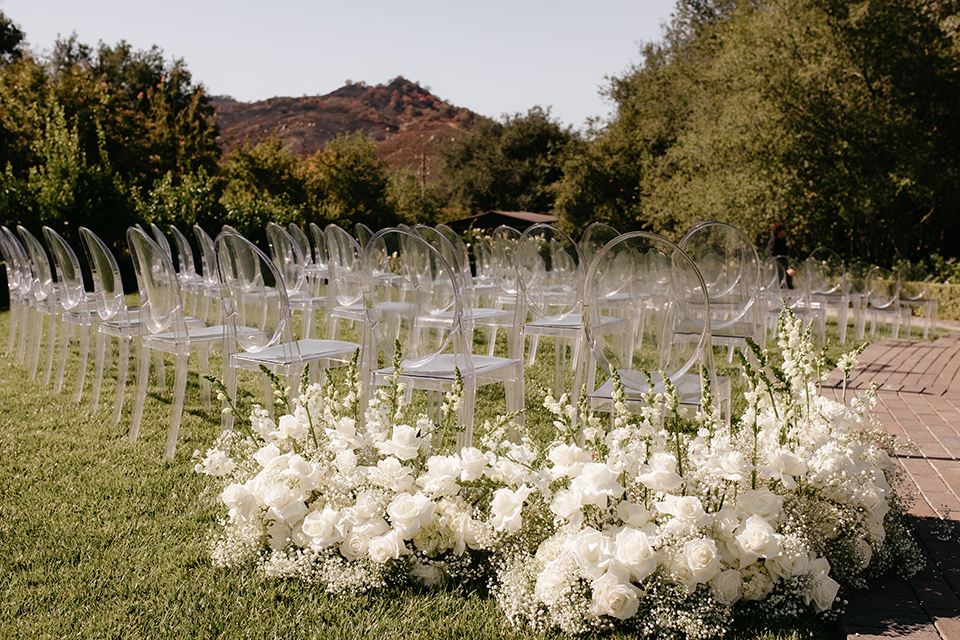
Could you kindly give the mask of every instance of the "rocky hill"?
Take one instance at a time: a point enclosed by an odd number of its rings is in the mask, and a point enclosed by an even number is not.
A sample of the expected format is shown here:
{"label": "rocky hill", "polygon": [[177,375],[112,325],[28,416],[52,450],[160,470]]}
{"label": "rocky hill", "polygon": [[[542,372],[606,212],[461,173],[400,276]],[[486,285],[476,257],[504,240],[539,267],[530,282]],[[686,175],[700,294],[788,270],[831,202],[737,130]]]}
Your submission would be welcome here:
{"label": "rocky hill", "polygon": [[451,105],[417,84],[399,77],[384,85],[369,86],[363,83],[351,83],[325,96],[293,98],[275,98],[253,103],[238,102],[228,97],[212,97],[211,101],[215,107],[221,145],[228,152],[248,139],[253,143],[275,135],[295,155],[303,157],[322,149],[336,134],[359,130],[379,144],[381,157],[391,167],[418,170],[423,166],[435,166],[442,144],[468,130],[479,116],[471,111]]}

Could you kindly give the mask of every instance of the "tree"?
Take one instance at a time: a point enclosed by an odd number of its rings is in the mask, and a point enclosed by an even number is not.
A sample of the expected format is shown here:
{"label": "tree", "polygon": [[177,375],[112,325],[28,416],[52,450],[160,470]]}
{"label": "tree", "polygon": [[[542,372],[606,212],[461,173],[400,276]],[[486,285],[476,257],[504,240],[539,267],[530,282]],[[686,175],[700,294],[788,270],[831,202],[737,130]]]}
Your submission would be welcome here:
{"label": "tree", "polygon": [[552,211],[554,203],[554,185],[562,175],[561,165],[566,149],[576,138],[572,131],[551,118],[549,109],[534,107],[524,115],[518,114],[504,118],[502,122],[482,119],[466,135],[458,137],[443,153],[443,163],[440,173],[440,189],[450,205],[475,212],[494,210]]}
{"label": "tree", "polygon": [[0,61],[5,62],[9,62],[20,56],[22,52],[20,46],[24,39],[24,33],[0,10]]}

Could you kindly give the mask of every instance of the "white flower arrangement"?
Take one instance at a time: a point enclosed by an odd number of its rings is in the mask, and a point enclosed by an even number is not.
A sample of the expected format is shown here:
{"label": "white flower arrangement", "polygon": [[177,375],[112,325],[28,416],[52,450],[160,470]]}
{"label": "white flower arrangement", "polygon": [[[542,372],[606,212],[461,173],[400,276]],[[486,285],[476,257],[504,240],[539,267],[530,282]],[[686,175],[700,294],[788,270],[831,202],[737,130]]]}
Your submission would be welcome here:
{"label": "white flower arrangement", "polygon": [[[615,380],[614,415],[605,420],[564,397],[544,401],[556,429],[556,440],[538,448],[530,439],[512,443],[505,435],[518,429],[508,416],[487,427],[480,446],[454,451],[446,448],[461,392],[448,393],[440,426],[422,416],[409,420],[398,378],[378,390],[361,417],[355,364],[346,386],[304,386],[277,421],[255,407],[249,427],[225,434],[197,465],[197,471],[222,478],[226,517],[212,544],[213,562],[223,565],[253,564],[268,575],[303,579],[335,593],[354,593],[404,581],[486,580],[509,621],[542,630],[556,628],[570,634],[616,628],[644,635],[683,635],[700,639],[725,634],[737,614],[789,617],[834,611],[840,586],[860,586],[867,575],[893,567],[908,576],[920,568],[922,556],[900,519],[904,511],[896,467],[887,454],[890,442],[872,428],[868,413],[871,396],[847,406],[824,398],[817,388],[825,368],[798,320],[785,311],[778,326],[779,361],[753,344],[753,359],[741,358],[748,408],[732,426],[721,421],[705,393],[703,410],[694,420],[679,417],[674,390],[649,399],[639,415],[628,414],[620,384]],[[844,360],[844,372],[852,369],[855,355]]]}

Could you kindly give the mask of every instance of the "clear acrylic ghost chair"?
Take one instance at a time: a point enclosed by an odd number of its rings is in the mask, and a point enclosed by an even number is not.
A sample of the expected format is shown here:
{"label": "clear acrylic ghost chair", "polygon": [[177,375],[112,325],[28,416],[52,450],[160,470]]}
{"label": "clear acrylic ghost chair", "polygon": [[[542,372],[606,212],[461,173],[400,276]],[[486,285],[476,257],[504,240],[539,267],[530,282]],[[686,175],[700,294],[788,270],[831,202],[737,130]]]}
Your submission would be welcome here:
{"label": "clear acrylic ghost chair", "polygon": [[860,341],[864,338],[869,295],[870,291],[867,287],[867,275],[872,268],[871,264],[861,261],[855,261],[847,265],[844,285],[852,313],[852,318],[855,340]]}
{"label": "clear acrylic ghost chair", "polygon": [[[245,238],[235,234],[221,233],[215,243],[220,275],[224,290],[225,324],[227,328],[224,375],[229,397],[236,397],[238,370],[259,371],[262,365],[279,376],[285,376],[290,387],[296,389],[304,366],[308,363],[323,369],[346,364],[361,346],[353,342],[304,338],[297,341],[293,328],[286,283],[275,262]],[[271,408],[273,394],[270,379],[263,375],[264,407]],[[232,415],[224,413],[224,429],[232,426]]]}
{"label": "clear acrylic ghost chair", "polygon": [[[416,234],[398,229],[386,229],[374,234],[364,252],[362,272],[365,304],[372,332],[388,362],[393,362],[397,343],[402,350],[401,380],[411,388],[438,392],[447,390],[454,384],[458,370],[463,381],[464,393],[458,416],[463,432],[458,438],[458,448],[471,444],[477,387],[497,382],[505,384],[506,408],[509,413],[523,409],[523,360],[472,354],[472,319],[464,312],[460,275],[433,246]],[[381,385],[394,373],[391,366],[374,371],[373,381]]]}
{"label": "clear acrylic ghost chair", "polygon": [[222,290],[217,269],[216,258],[213,240],[206,231],[196,223],[193,228],[195,237],[199,245],[202,271],[201,278],[201,300],[199,318],[206,322],[210,322],[210,307],[213,306],[214,314],[213,324],[221,324],[222,310],[220,303],[222,296]]}
{"label": "clear acrylic ghost chair", "polygon": [[824,312],[821,317],[824,326],[820,329],[822,345],[825,334],[825,323],[827,314],[837,317],[841,343],[845,341],[845,332],[849,309],[849,299],[845,292],[845,262],[835,251],[827,247],[817,247],[804,262],[804,269],[809,280],[811,303],[814,308],[823,308]]}
{"label": "clear acrylic ghost chair", "polygon": [[79,358],[73,398],[75,403],[79,403],[81,399],[86,373],[91,333],[99,322],[92,293],[86,291],[78,258],[65,239],[50,227],[44,226],[42,230],[52,257],[56,275],[57,300],[60,304],[60,340],[59,347],[60,357],[54,383],[54,390],[59,393],[62,387],[72,326],[77,326],[79,337]]}
{"label": "clear acrylic ghost chair", "polygon": [[906,336],[910,338],[913,313],[914,309],[922,309],[924,313],[923,338],[926,339],[931,331],[936,337],[936,323],[938,304],[936,299],[927,297],[930,278],[922,264],[905,262],[898,271],[898,276],[900,283],[900,304],[904,309]]}
{"label": "clear acrylic ghost chair", "polygon": [[362,249],[366,246],[373,234],[373,231],[365,224],[361,222],[357,222],[354,227],[355,231],[355,236]]}
{"label": "clear acrylic ghost chair", "polygon": [[21,335],[26,331],[26,322],[21,320],[22,309],[26,305],[21,287],[22,283],[21,276],[23,272],[20,258],[15,247],[10,245],[7,238],[8,229],[4,226],[0,232],[0,250],[4,260],[10,304],[10,318],[8,340],[6,353],[10,355],[16,352],[18,329]]}
{"label": "clear acrylic ghost chair", "polygon": [[118,264],[111,250],[99,237],[86,227],[80,227],[79,232],[86,254],[94,286],[94,306],[99,317],[95,354],[95,366],[89,411],[94,414],[98,409],[106,360],[108,340],[115,337],[118,344],[117,379],[112,420],[114,424],[119,423],[129,367],[131,345],[139,340],[139,308],[127,306],[122,281]]}
{"label": "clear acrylic ghost chair", "polygon": [[868,273],[866,279],[866,286],[868,290],[868,314],[871,324],[871,335],[876,336],[881,319],[890,323],[892,337],[898,337],[903,317],[903,310],[899,303],[900,293],[900,282],[896,273],[883,267],[873,266]]}
{"label": "clear acrylic ghost chair", "polygon": [[27,364],[30,380],[36,379],[38,369],[45,318],[48,322],[46,357],[42,381],[44,385],[49,384],[52,372],[60,310],[51,263],[41,243],[22,224],[18,230],[28,257],[32,275],[32,319],[30,323],[31,336]]}
{"label": "clear acrylic ghost chair", "polygon": [[18,310],[18,333],[16,345],[16,360],[22,364],[26,363],[28,338],[32,331],[30,318],[35,304],[33,293],[33,274],[27,253],[17,236],[7,226],[1,226],[0,231],[5,241],[17,273],[17,289],[14,295],[16,306],[11,308]]}
{"label": "clear acrylic ghost chair", "polygon": [[329,289],[332,298],[328,326],[328,338],[336,338],[338,334],[339,320],[343,319],[356,323],[366,323],[366,314],[363,304],[363,291],[361,273],[361,259],[363,250],[358,241],[345,230],[334,224],[329,224],[324,231],[324,238],[330,275]]}
{"label": "clear acrylic ghost chair", "polygon": [[621,234],[612,226],[602,222],[591,222],[584,230],[579,243],[581,249],[584,255],[585,265],[589,266],[597,252],[609,242],[617,238]]}
{"label": "clear acrylic ghost chair", "polygon": [[705,308],[701,314],[687,319],[691,321],[677,333],[678,339],[697,339],[708,311],[712,345],[728,348],[728,360],[732,360],[734,348],[746,348],[746,339],[750,338],[759,344],[763,342],[763,310],[760,303],[760,260],[752,241],[741,231],[732,225],[715,221],[704,221],[692,227],[678,244],[693,259],[705,282],[709,299],[709,310]]}
{"label": "clear acrylic ghost chair", "polygon": [[321,297],[325,294],[323,285],[326,278],[324,271],[315,261],[314,253],[309,236],[304,231],[298,224],[291,222],[286,229],[300,248],[304,258],[305,284],[305,292],[314,297]]}
{"label": "clear acrylic ghost chair", "polygon": [[186,236],[175,226],[171,224],[169,230],[177,249],[178,276],[180,280],[182,289],[188,299],[188,312],[190,316],[196,316],[199,300],[203,295],[204,282],[196,267],[196,262],[192,246]]}
{"label": "clear acrylic ghost chair", "polygon": [[[589,407],[613,413],[613,374],[618,374],[630,409],[637,410],[646,404],[641,394],[664,392],[665,380],[669,380],[678,393],[681,406],[695,408],[701,405],[706,382],[726,421],[730,418],[730,380],[715,375],[708,313],[705,322],[700,322],[703,309],[709,306],[704,282],[693,260],[674,243],[649,232],[632,232],[617,237],[598,251],[586,275],[583,306],[584,351],[583,366],[577,373],[577,381],[585,380]],[[691,321],[699,322],[703,328],[694,340],[674,340],[673,336]],[[597,366],[604,376],[599,387],[594,383]],[[609,323],[608,318],[617,316],[625,318],[617,323]]]}
{"label": "clear acrylic ghost chair", "polygon": [[308,227],[312,241],[314,254],[313,257],[313,262],[317,271],[317,276],[322,280],[327,280],[329,276],[327,253],[326,244],[323,230],[315,223],[311,222]]}
{"label": "clear acrylic ghost chair", "polygon": [[308,257],[303,254],[301,246],[289,232],[277,224],[269,222],[266,230],[271,258],[283,277],[290,308],[301,313],[301,338],[313,338],[317,311],[325,309],[328,303],[327,298],[313,295],[308,270]]}
{"label": "clear acrylic ghost chair", "polygon": [[[183,298],[177,274],[169,257],[156,242],[139,229],[131,227],[126,234],[133,259],[141,300],[140,312],[141,346],[138,356],[136,380],[136,396],[129,437],[132,442],[136,441],[140,428],[146,396],[152,352],[173,354],[175,362],[175,378],[172,396],[171,418],[165,446],[165,457],[172,458],[175,451],[184,404],[190,353],[197,353],[201,374],[209,374],[209,351],[221,349],[225,329],[222,325],[190,327],[183,306]],[[201,376],[199,381],[204,407],[210,408],[210,382]]]}
{"label": "clear acrylic ghost chair", "polygon": [[548,336],[554,338],[555,354],[554,390],[558,397],[563,392],[567,343],[572,345],[572,365],[576,368],[577,346],[581,331],[581,309],[583,278],[585,269],[581,249],[568,235],[552,225],[536,224],[527,229],[520,238],[516,255],[519,289],[517,312],[518,353],[522,353],[528,336],[532,338],[527,357],[527,366],[532,366],[535,361],[540,336]]}

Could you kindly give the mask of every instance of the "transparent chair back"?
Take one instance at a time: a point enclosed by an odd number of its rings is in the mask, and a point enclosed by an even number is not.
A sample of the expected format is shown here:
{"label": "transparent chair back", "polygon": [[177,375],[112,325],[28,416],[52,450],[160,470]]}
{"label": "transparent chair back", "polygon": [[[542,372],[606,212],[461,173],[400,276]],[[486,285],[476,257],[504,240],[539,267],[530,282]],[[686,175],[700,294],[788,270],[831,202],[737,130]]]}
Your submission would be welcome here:
{"label": "transparent chair back", "polygon": [[363,251],[358,241],[341,227],[331,224],[326,227],[324,234],[327,252],[328,265],[335,290],[335,297],[338,304],[345,307],[357,304],[362,300],[363,292],[361,277],[361,258]]}
{"label": "transparent chair back", "polygon": [[357,222],[354,227],[357,241],[362,248],[366,246],[373,234],[373,231],[365,224],[361,222]]}
{"label": "transparent chair back", "polygon": [[594,257],[606,244],[619,236],[619,232],[611,225],[601,222],[592,222],[584,230],[579,244],[584,256],[585,268],[589,268],[591,262]]}
{"label": "transparent chair back", "polygon": [[505,225],[501,225],[495,229],[491,240],[492,262],[494,280],[501,294],[507,296],[516,296],[518,291],[517,251],[522,234],[516,229]]}
{"label": "transparent chair back", "polygon": [[819,247],[811,253],[806,262],[808,267],[811,293],[824,295],[837,294],[843,294],[845,267],[844,260],[832,249],[825,247]]}
{"label": "transparent chair back", "polygon": [[906,262],[898,269],[898,276],[900,284],[900,296],[902,300],[909,301],[916,301],[924,298],[928,290],[930,278],[926,269],[922,264],[915,262]]}
{"label": "transparent chair back", "polygon": [[527,307],[535,318],[558,320],[579,312],[581,300],[584,271],[582,252],[576,243],[565,233],[552,225],[536,224],[527,229],[520,238],[516,258],[520,285]]}
{"label": "transparent chair back", "polygon": [[271,256],[275,265],[279,271],[287,288],[286,295],[291,296],[299,294],[303,287],[305,276],[305,257],[300,247],[294,238],[282,227],[272,222],[268,222],[266,230]]}
{"label": "transparent chair back", "polygon": [[326,270],[328,267],[327,252],[323,231],[316,223],[310,222],[309,229],[313,242],[313,246],[314,252],[313,261],[316,266],[322,270]]}
{"label": "transparent chair back", "polygon": [[36,315],[36,320],[31,328],[30,352],[27,361],[30,380],[34,380],[37,374],[42,340],[44,320],[49,319],[47,350],[43,375],[43,384],[49,384],[52,371],[55,348],[59,307],[52,266],[43,245],[23,225],[18,225],[18,231],[27,255],[32,275],[30,293],[32,297],[32,308]]}

